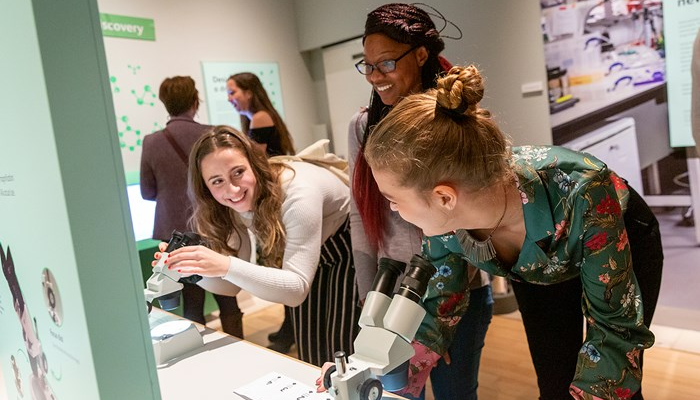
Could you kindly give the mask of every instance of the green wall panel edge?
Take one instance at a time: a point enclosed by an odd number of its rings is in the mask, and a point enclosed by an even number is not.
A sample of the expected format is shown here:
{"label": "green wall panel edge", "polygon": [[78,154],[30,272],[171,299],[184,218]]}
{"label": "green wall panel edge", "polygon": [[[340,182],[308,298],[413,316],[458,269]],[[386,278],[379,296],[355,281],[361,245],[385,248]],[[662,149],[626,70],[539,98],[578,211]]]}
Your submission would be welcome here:
{"label": "green wall panel edge", "polygon": [[32,0],[60,166],[79,276],[98,386],[101,399],[160,399],[160,394],[145,305],[140,265],[129,215],[124,173],[118,140],[97,4],[95,0],[68,0],[59,2],[48,0]]}

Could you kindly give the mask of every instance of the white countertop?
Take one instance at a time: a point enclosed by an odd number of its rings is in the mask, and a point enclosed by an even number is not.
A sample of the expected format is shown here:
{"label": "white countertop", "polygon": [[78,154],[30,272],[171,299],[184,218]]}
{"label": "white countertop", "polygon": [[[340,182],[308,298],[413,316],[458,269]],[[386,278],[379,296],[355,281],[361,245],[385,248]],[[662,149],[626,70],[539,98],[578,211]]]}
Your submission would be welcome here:
{"label": "white countertop", "polygon": [[[199,399],[243,399],[234,390],[274,371],[315,388],[315,381],[320,375],[320,368],[215,330],[195,324],[203,335],[204,347],[157,368],[162,400]],[[161,323],[181,318],[154,307],[150,317],[152,327]],[[385,392],[384,397],[402,398]]]}
{"label": "white countertop", "polygon": [[550,123],[552,128],[597,111],[626,99],[637,94],[652,90],[665,84],[665,82],[656,82],[653,83],[635,86],[625,90],[610,92],[600,96],[600,99],[580,101],[572,107],[550,115]]}

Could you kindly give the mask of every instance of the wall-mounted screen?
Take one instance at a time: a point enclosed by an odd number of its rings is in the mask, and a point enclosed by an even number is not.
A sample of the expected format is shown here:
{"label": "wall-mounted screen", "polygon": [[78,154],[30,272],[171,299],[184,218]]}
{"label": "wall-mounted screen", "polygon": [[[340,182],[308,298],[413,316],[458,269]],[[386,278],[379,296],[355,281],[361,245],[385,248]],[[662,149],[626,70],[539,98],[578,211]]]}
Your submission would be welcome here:
{"label": "wall-mounted screen", "polygon": [[676,147],[683,147],[694,146],[691,128],[691,75],[690,71],[693,43],[696,35],[700,34],[700,1],[664,0],[664,17],[666,21],[665,37],[667,60],[669,119],[671,146]]}
{"label": "wall-mounted screen", "polygon": [[151,238],[152,236],[154,224],[155,208],[156,202],[154,201],[144,200],[141,196],[139,183],[134,185],[128,185],[127,190],[129,205],[135,238],[138,241]]}

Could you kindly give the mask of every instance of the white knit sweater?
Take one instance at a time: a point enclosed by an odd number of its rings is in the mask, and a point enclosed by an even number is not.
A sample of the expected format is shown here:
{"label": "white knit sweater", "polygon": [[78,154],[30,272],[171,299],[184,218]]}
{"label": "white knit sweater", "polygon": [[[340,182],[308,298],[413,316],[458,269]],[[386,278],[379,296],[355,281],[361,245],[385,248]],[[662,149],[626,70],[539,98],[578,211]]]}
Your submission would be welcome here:
{"label": "white knit sweater", "polygon": [[[291,306],[297,306],[306,299],[315,276],[319,262],[322,244],[340,228],[347,218],[350,207],[350,195],[348,187],[335,175],[326,169],[304,162],[292,162],[288,163],[293,169],[285,171],[282,176],[285,198],[282,205],[282,221],[287,233],[282,269],[261,266],[251,262],[248,249],[256,247],[244,242],[240,248],[248,250],[238,254],[240,258],[231,256],[228,272],[223,278],[205,278],[199,284],[214,293],[232,295],[242,289],[262,299]],[[244,221],[252,221],[252,213],[243,216]]]}

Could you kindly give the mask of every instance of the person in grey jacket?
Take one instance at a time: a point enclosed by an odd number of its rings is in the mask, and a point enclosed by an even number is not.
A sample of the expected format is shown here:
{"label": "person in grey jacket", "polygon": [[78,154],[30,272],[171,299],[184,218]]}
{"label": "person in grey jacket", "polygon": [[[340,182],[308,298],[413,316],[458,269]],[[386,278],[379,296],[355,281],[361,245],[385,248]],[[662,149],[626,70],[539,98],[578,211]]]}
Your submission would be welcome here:
{"label": "person in grey jacket", "polygon": [[[192,208],[187,193],[187,159],[193,145],[211,126],[199,124],[194,119],[200,104],[199,95],[193,79],[188,76],[177,76],[164,79],[159,90],[159,98],[163,103],[169,115],[169,120],[164,129],[144,137],[140,171],[140,184],[141,194],[144,199],[156,201],[155,221],[152,239],[168,242],[174,230],[181,231],[188,231],[188,220],[192,214]],[[226,333],[243,338],[242,314],[235,297],[214,294],[219,307],[222,328]],[[205,291],[199,285],[184,283],[183,303],[184,317],[201,324],[205,324],[204,307]]]}

